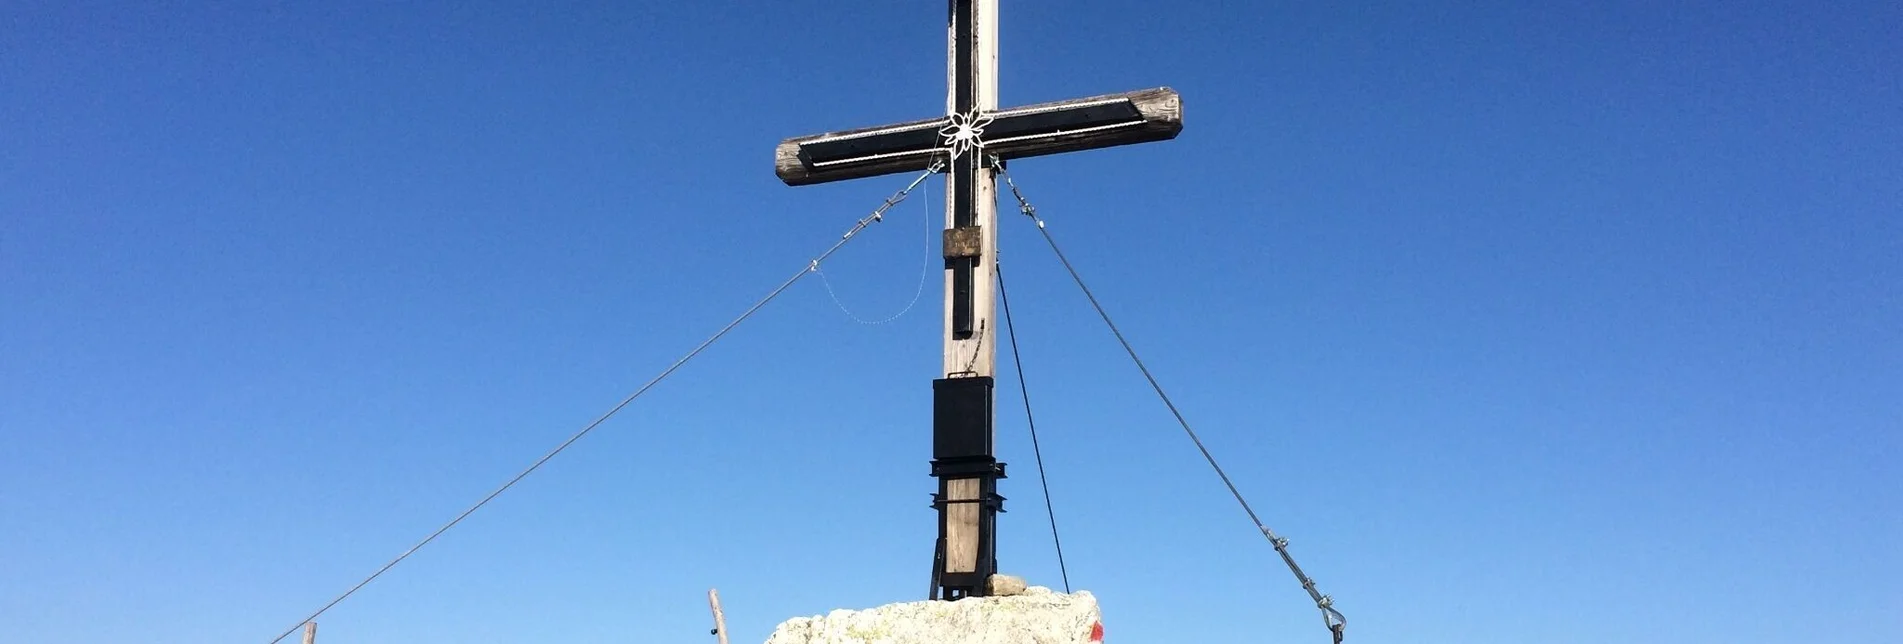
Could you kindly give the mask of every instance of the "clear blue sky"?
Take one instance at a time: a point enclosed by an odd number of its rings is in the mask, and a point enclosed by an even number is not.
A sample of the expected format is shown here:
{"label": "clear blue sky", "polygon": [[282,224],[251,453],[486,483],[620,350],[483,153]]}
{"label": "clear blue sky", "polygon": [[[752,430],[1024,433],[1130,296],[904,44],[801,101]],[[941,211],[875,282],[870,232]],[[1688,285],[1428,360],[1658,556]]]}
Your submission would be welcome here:
{"label": "clear blue sky", "polygon": [[[1008,105],[1167,85],[1185,95],[1187,129],[1175,142],[1024,161],[1013,172],[1238,483],[1350,618],[1350,642],[1903,642],[1903,199],[1903,8],[1894,2],[1337,3],[1004,2],[1002,95]],[[906,178],[787,188],[771,174],[771,148],[781,137],[932,116],[944,106],[940,2],[708,3],[14,2],[0,10],[0,639],[10,642],[263,642],[433,529],[624,395],[798,267]],[[818,281],[803,282],[727,340],[495,503],[321,619],[321,642],[708,642],[704,590],[722,589],[736,642],[758,642],[784,618],[923,597],[930,558],[929,383],[938,365],[937,288],[897,323],[862,327],[839,312]],[[1112,642],[1324,642],[1318,615],[1180,434],[1024,220],[1005,220],[1004,253],[1073,581],[1101,596]],[[940,188],[936,184],[827,265],[841,299],[871,318],[899,310],[913,294]],[[1059,584],[1014,385],[1000,388],[1000,446],[1008,463],[1002,565],[1041,584]]]}

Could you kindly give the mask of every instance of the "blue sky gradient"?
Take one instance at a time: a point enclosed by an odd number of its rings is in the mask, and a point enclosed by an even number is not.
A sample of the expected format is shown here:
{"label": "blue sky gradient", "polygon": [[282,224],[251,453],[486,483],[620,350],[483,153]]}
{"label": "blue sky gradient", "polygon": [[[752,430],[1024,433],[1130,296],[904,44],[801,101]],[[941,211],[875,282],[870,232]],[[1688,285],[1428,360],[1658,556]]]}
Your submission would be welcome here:
{"label": "blue sky gradient", "polygon": [[[1892,2],[1337,3],[1004,2],[1001,91],[1007,105],[1166,85],[1184,94],[1187,128],[1177,141],[1023,161],[1011,169],[1071,256],[1246,494],[1350,619],[1349,642],[1903,642],[1903,433],[1903,6]],[[931,116],[943,111],[943,7],[936,3],[15,2],[0,8],[0,639],[10,642],[263,642],[438,526],[632,390],[800,266],[908,177],[786,188],[771,173],[771,147],[788,136]],[[461,526],[322,618],[321,642],[708,642],[704,590],[721,588],[735,642],[761,641],[780,619],[923,597],[931,547],[928,391],[939,360],[935,281],[918,309],[886,326],[852,323],[815,280],[802,283],[682,372]],[[1222,489],[1024,220],[1005,219],[1003,254],[1072,580],[1101,597],[1112,642],[1326,641],[1314,609]],[[867,318],[888,316],[910,300],[942,206],[937,182],[826,265],[839,298]],[[1005,568],[1050,586],[1059,582],[1010,371],[999,393],[1000,456],[1012,465],[1000,555]]]}

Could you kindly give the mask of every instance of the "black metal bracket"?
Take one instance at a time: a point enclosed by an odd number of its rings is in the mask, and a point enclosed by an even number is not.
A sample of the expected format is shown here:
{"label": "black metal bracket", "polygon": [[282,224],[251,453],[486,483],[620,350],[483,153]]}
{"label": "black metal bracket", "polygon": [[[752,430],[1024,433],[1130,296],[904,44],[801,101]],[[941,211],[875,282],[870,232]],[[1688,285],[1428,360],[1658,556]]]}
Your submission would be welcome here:
{"label": "black metal bracket", "polygon": [[[1006,466],[993,456],[994,429],[993,424],[994,382],[991,377],[941,378],[934,381],[934,434],[930,475],[939,479],[938,491],[932,495],[932,505],[937,515],[938,542],[934,555],[932,599],[948,599],[987,596],[989,578],[996,570],[996,515],[1004,510],[1004,497],[997,492],[997,481],[1006,477]],[[976,543],[977,558],[971,571],[947,572],[946,545],[950,507],[971,505],[978,506]],[[955,481],[976,481],[975,499],[949,499],[950,484]]]}

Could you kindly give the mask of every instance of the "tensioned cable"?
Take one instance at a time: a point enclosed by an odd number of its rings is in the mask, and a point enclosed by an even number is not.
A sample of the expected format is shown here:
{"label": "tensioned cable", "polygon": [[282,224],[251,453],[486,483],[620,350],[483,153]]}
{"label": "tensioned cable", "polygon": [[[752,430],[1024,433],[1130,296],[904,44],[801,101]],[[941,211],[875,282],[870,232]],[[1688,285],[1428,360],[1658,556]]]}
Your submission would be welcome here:
{"label": "tensioned cable", "polygon": [[1341,644],[1345,628],[1345,617],[1333,607],[1332,598],[1319,592],[1313,580],[1306,575],[1287,550],[1288,539],[1278,536],[1262,522],[1159,384],[1061,250],[1032,205],[1024,197],[1018,187],[1006,172],[999,157],[992,156],[991,161],[999,176],[1004,179],[1020,206],[1020,212],[1031,219],[1049,246],[1165,405],[1258,529],[1272,545],[1322,613],[1325,625],[1331,633],[1334,643]]}
{"label": "tensioned cable", "polygon": [[455,526],[599,426],[683,366],[781,294],[807,274],[816,271],[819,265],[873,223],[881,221],[886,211],[906,198],[912,190],[941,168],[942,164],[935,164],[904,188],[887,198],[884,203],[869,215],[857,221],[838,241],[814,258],[797,273],[783,282],[733,320],[678,359],[656,376],[476,503],[355,585],[267,643],[275,644],[335,606]]}
{"label": "tensioned cable", "polygon": [[1066,594],[1070,593],[1071,589],[1055,516],[1043,461],[1021,358],[1015,336],[1015,330],[1001,268],[994,261],[994,272],[996,276],[1015,370],[1018,378],[1034,453],[1052,532],[1054,545]]}

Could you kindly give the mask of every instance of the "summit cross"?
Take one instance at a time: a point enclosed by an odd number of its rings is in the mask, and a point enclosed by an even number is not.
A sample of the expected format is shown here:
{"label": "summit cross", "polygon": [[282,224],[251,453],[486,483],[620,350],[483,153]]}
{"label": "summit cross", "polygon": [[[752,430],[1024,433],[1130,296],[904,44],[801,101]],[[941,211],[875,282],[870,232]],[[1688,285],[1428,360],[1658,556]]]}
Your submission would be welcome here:
{"label": "summit cross", "polygon": [[997,108],[998,0],[949,0],[946,115],[936,118],[786,139],[776,148],[776,174],[788,185],[796,186],[938,168],[948,173],[947,218],[943,242],[945,297],[942,377],[934,379],[932,476],[940,481],[932,503],[938,514],[938,533],[932,569],[931,598],[947,600],[988,595],[988,578],[997,571],[995,518],[1005,499],[997,493],[997,480],[1005,477],[1005,465],[994,456],[995,269],[997,253],[996,172],[1005,160],[1172,139],[1182,130],[1181,99],[1171,88],[1159,88],[1001,109]]}

